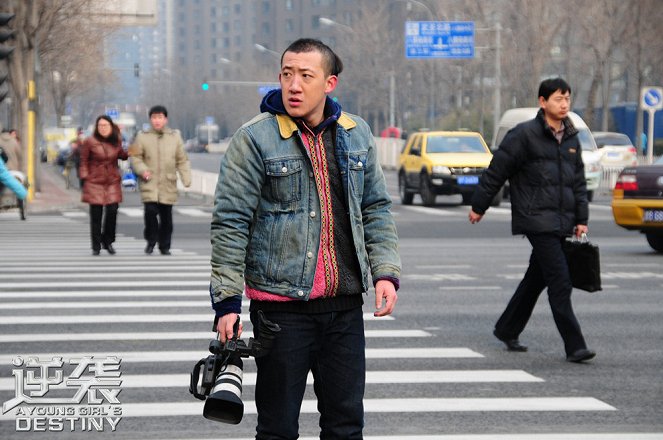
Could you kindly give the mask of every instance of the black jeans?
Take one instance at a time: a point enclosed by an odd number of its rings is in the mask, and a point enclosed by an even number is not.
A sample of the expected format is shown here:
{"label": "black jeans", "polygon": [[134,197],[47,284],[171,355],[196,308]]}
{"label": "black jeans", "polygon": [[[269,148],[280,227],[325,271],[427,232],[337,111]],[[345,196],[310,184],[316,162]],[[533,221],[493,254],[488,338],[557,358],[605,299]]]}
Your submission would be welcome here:
{"label": "black jeans", "polygon": [[148,244],[153,245],[157,243],[160,250],[165,251],[170,249],[171,245],[171,238],[173,229],[172,216],[172,205],[158,203],[156,202],[148,202],[144,204],[144,237]]}
{"label": "black jeans", "polygon": [[[256,358],[257,376],[255,399],[258,414],[256,440],[297,439],[298,435],[300,409],[306,386],[307,376],[310,370],[314,378],[314,391],[318,400],[317,408],[320,413],[320,439],[361,439],[364,422],[363,400],[365,384],[365,339],[362,307],[346,311],[312,314],[277,312],[265,312],[265,317],[280,326],[281,330],[276,336],[273,347],[265,356]],[[254,333],[258,332],[257,312],[250,312]]]}
{"label": "black jeans", "polygon": [[528,269],[505,310],[495,325],[496,330],[502,337],[517,339],[519,335],[524,329],[531,315],[540,294],[544,288],[548,286],[548,297],[554,320],[558,330],[564,342],[566,354],[569,355],[580,349],[587,348],[578,322],[573,311],[571,300],[572,286],[566,258],[562,249],[563,238],[553,234],[532,234],[526,236],[533,247]]}
{"label": "black jeans", "polygon": [[118,207],[119,206],[116,202],[115,204],[103,205],[90,205],[90,225],[92,249],[98,251],[103,246],[114,243],[116,234],[116,223]]}

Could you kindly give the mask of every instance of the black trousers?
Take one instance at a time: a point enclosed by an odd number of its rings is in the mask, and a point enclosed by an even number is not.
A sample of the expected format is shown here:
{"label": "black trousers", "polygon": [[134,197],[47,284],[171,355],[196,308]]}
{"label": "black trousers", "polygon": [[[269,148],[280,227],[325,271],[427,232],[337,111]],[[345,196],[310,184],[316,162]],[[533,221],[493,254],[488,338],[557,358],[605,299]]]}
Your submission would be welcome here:
{"label": "black trousers", "polygon": [[564,342],[566,354],[569,355],[580,349],[587,348],[579,324],[572,309],[571,298],[572,286],[566,258],[562,249],[563,238],[553,234],[532,234],[526,236],[533,247],[528,269],[503,313],[496,323],[495,328],[498,333],[507,338],[517,339],[519,335],[524,329],[531,315],[540,294],[544,288],[548,286],[548,297],[554,320],[558,330]]}
{"label": "black trousers", "polygon": [[172,205],[153,202],[144,203],[144,237],[148,244],[153,245],[158,244],[159,250],[164,251],[169,250],[171,246],[171,238],[173,229],[172,216]]}
{"label": "black trousers", "polygon": [[116,223],[118,207],[119,206],[116,202],[115,204],[103,205],[90,205],[90,225],[92,249],[95,250],[100,250],[102,246],[114,243],[116,234]]}

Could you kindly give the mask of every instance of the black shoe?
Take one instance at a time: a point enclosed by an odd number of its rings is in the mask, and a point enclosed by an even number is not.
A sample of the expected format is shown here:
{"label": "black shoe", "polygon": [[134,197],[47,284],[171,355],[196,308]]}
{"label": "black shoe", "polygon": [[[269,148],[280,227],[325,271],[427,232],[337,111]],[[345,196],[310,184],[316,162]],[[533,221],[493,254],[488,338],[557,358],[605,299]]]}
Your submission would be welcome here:
{"label": "black shoe", "polygon": [[160,249],[161,256],[162,255],[171,255],[171,253],[169,249]]}
{"label": "black shoe", "polygon": [[102,246],[108,253],[112,255],[116,254],[116,252],[113,247],[111,243],[107,244],[102,245]]}
{"label": "black shoe", "polygon": [[592,359],[596,356],[596,352],[588,349],[580,349],[567,356],[566,360],[569,362],[581,363]]}
{"label": "black shoe", "polygon": [[145,249],[145,253],[149,255],[150,254],[152,254],[155,246],[155,244],[150,244],[148,243]]}
{"label": "black shoe", "polygon": [[523,352],[527,352],[528,348],[520,343],[518,339],[510,339],[503,337],[494,329],[493,333],[495,337],[504,343],[507,347],[508,351]]}
{"label": "black shoe", "polygon": [[95,249],[95,250],[92,251],[92,255],[95,256],[99,256],[100,254],[100,250]]}

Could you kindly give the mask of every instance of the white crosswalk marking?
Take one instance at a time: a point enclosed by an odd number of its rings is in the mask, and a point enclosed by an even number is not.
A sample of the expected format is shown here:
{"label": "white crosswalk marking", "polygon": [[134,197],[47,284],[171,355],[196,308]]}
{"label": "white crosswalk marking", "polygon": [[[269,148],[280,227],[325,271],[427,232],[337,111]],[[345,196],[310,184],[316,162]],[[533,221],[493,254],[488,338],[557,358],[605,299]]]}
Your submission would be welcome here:
{"label": "white crosswalk marking", "polygon": [[[171,258],[149,257],[142,254],[144,240],[118,235],[117,247],[129,253],[102,259],[90,258],[86,215],[71,211],[61,216],[39,216],[30,218],[30,234],[24,234],[25,224],[9,220],[0,231],[0,365],[11,366],[19,359],[49,360],[54,357],[69,360],[92,356],[97,360],[116,355],[127,372],[122,374],[122,417],[131,420],[151,419],[170,423],[169,418],[181,416],[202,418],[202,404],[186,394],[190,370],[195,362],[208,356],[207,343],[216,335],[210,330],[213,317],[209,300],[209,257],[174,249]],[[523,370],[491,368],[491,356],[468,347],[440,347],[433,336],[442,326],[419,329],[408,320],[397,317],[376,318],[369,312],[364,314],[367,342],[367,391],[364,403],[367,416],[385,414],[401,415],[410,419],[455,412],[470,417],[520,412],[533,413],[610,412],[618,409],[609,403],[557,387],[552,391],[544,378]],[[661,438],[660,434],[600,434],[584,433],[552,434],[537,433],[473,434],[469,425],[467,434],[438,435],[439,426],[421,425],[415,430],[407,426],[392,427],[410,435],[366,436],[367,440],[596,440],[652,440]],[[418,266],[422,274],[411,274],[411,279],[466,281],[457,291],[498,291],[500,286],[473,286],[472,267],[465,265],[429,265]],[[246,391],[244,414],[253,416],[256,412],[252,389],[256,380],[254,358],[245,360],[243,387]],[[124,438],[175,438],[179,435],[175,430],[171,437],[152,431],[153,423],[133,425],[134,433],[124,432]],[[14,431],[15,408],[0,417],[0,433]],[[14,377],[0,377],[0,391],[10,396],[17,386]],[[177,215],[209,217],[210,213],[198,208],[176,208]],[[302,414],[317,414],[317,402],[307,395],[302,406]],[[430,208],[406,207],[411,210],[443,216],[458,214]],[[142,217],[142,208],[122,208],[121,214],[131,217]],[[497,385],[513,387],[509,393],[497,395],[488,391]],[[252,336],[248,313],[240,315],[246,327],[244,337]],[[463,395],[452,394],[447,387],[459,386],[470,387]],[[307,440],[316,432],[317,426],[302,425]],[[386,397],[378,391],[399,386],[399,393]],[[207,439],[200,429],[184,440]],[[426,273],[438,270],[459,272],[432,277]],[[235,437],[229,429],[219,436],[238,440],[247,434]],[[166,390],[175,397],[165,398],[158,390]],[[54,225],[58,225],[58,237],[52,237]],[[175,419],[165,429],[180,423]],[[437,290],[442,293],[446,287],[438,286]]]}

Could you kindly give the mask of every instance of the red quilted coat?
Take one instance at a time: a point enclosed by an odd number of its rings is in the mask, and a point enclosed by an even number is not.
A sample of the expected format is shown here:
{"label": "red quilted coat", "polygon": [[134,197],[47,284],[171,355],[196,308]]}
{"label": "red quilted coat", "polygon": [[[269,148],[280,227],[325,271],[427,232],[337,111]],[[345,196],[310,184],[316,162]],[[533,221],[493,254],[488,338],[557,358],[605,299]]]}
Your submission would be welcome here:
{"label": "red quilted coat", "polygon": [[121,144],[113,145],[107,142],[102,142],[93,136],[86,139],[80,151],[80,160],[79,177],[84,180],[82,195],[82,202],[97,205],[105,205],[122,202],[121,178],[118,166],[118,159],[126,160],[128,156],[121,146]]}

